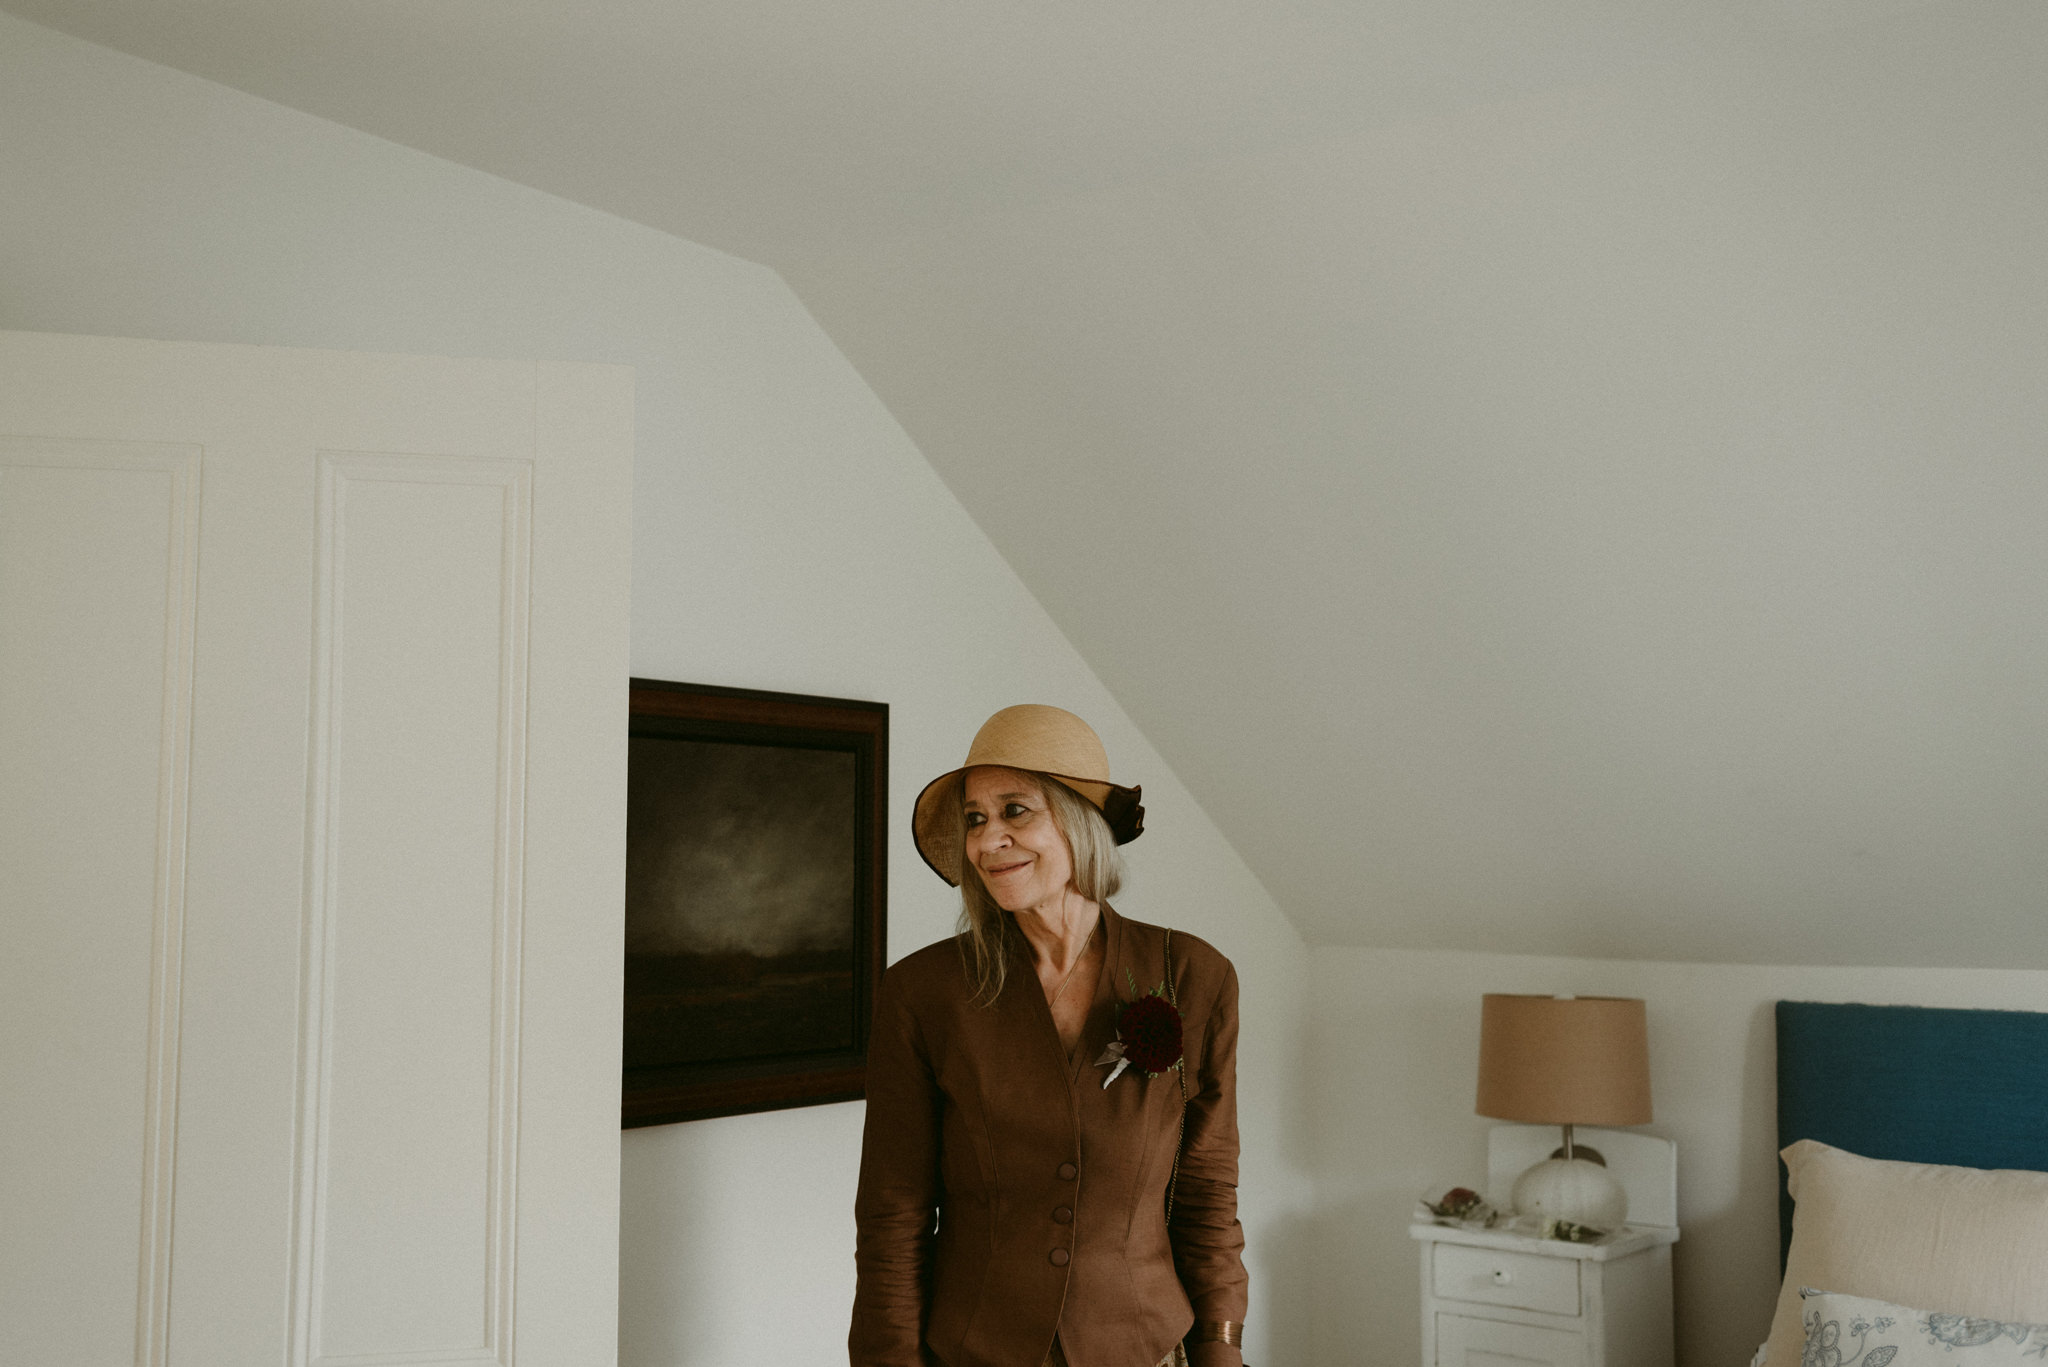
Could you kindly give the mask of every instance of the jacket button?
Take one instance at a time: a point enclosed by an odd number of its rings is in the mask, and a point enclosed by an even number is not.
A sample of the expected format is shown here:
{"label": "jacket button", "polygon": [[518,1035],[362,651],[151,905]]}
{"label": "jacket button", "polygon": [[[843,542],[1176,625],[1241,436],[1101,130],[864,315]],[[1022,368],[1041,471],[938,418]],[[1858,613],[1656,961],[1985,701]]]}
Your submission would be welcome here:
{"label": "jacket button", "polygon": [[1072,1223],[1073,1215],[1071,1208],[1063,1206],[1053,1211],[1053,1219],[1062,1225]]}
{"label": "jacket button", "polygon": [[1078,1169],[1072,1162],[1060,1164],[1056,1175],[1062,1180],[1072,1181],[1078,1176]]}
{"label": "jacket button", "polygon": [[1049,1260],[1053,1266],[1066,1266],[1070,1260],[1070,1255],[1065,1248],[1053,1249],[1049,1255]]}

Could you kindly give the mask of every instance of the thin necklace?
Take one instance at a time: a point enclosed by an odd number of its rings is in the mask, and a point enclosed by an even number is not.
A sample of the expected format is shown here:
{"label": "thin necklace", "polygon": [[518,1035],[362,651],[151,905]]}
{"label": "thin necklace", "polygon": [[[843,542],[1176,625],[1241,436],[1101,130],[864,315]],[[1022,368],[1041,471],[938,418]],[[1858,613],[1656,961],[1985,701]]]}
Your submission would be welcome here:
{"label": "thin necklace", "polygon": [[1083,949],[1069,969],[1048,1004],[1048,1010],[1055,1006],[1080,967],[1092,945],[1096,927],[1091,925],[1089,937],[1084,943]]}

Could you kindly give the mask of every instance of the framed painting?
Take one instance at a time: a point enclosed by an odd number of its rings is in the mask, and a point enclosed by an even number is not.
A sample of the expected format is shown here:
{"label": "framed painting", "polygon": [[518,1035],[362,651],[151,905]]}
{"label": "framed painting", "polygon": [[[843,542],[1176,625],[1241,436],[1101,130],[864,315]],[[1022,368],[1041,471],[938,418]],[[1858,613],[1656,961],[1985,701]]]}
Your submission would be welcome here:
{"label": "framed painting", "polygon": [[630,690],[622,1120],[626,1128],[861,1098],[871,1013],[885,954],[887,704],[635,679]]}

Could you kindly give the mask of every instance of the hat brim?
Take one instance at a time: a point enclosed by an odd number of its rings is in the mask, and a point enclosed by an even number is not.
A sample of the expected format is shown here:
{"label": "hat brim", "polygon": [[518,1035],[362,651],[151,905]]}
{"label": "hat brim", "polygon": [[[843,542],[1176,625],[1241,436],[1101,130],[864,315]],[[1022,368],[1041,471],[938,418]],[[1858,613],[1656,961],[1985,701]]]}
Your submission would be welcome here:
{"label": "hat brim", "polygon": [[[921,791],[913,810],[914,842],[923,861],[950,886],[960,886],[964,853],[959,847],[958,788],[968,765],[936,777]],[[1142,786],[1129,787],[1047,772],[1040,776],[1053,779],[1075,792],[1102,813],[1118,846],[1128,844],[1143,834]]]}

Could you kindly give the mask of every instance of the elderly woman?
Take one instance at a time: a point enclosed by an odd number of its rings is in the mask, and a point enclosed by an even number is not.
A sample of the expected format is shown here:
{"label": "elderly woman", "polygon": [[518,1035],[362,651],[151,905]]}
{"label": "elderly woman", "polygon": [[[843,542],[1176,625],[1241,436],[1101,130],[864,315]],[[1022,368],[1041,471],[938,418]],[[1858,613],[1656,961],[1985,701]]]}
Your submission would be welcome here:
{"label": "elderly woman", "polygon": [[1247,1285],[1235,1205],[1238,1147],[1235,1110],[1236,976],[1228,959],[1194,936],[1120,917],[1107,902],[1120,884],[1119,850],[1143,829],[1139,788],[1112,784],[1102,743],[1081,719],[1054,707],[1019,706],[996,713],[977,734],[964,765],[927,785],[913,815],[918,849],[934,870],[963,893],[959,932],[892,965],[878,995],[868,1062],[866,1127],[856,1208],[858,1284],[849,1343],[854,1367],[1238,1367]]}

